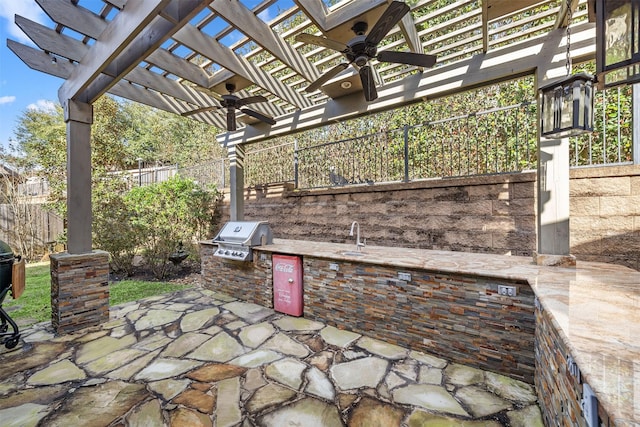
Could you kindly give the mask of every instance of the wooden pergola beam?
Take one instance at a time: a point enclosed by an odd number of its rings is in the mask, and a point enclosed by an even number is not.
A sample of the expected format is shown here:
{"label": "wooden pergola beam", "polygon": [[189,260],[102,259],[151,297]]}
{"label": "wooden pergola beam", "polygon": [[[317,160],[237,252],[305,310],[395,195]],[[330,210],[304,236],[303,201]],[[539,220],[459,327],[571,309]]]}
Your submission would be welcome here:
{"label": "wooden pergola beam", "polygon": [[79,33],[97,40],[108,25],[106,21],[99,16],[86,9],[79,7],[70,1],[48,0],[36,0],[36,2],[49,17],[55,22],[63,26],[70,28]]}
{"label": "wooden pergola beam", "polygon": [[161,48],[156,50],[148,56],[147,55],[146,61],[157,66],[157,67],[191,82],[192,82],[202,87],[209,87],[209,83],[211,75],[201,67],[183,58],[179,57],[164,49]]}
{"label": "wooden pergola beam", "polygon": [[[125,7],[98,37],[90,52],[61,87],[58,93],[60,100],[75,99],[91,103],[110,88],[118,78],[125,75],[149,54],[155,50],[179,28],[207,5],[207,1],[189,0],[128,0]],[[111,69],[109,76],[101,73],[107,68]],[[159,17],[162,11],[164,17]]]}
{"label": "wooden pergola beam", "polygon": [[257,85],[283,99],[298,108],[304,108],[312,105],[311,101],[306,98],[243,57],[236,54],[230,49],[224,46],[212,37],[208,36],[193,26],[188,24],[175,34],[173,38],[184,45],[197,52],[209,58],[215,59],[218,64],[230,71],[253,82]]}
{"label": "wooden pergola beam", "polygon": [[41,50],[50,52],[68,59],[78,62],[86,55],[89,50],[89,46],[73,38],[62,34],[40,24],[16,14],[15,19],[16,24]]}
{"label": "wooden pergola beam", "polygon": [[314,81],[321,76],[316,67],[306,58],[297,52],[298,51],[275,34],[273,30],[253,13],[239,2],[230,2],[227,0],[214,0],[210,6],[217,13],[230,23],[238,28],[242,28],[243,33],[248,36],[282,62],[287,65],[309,81]]}
{"label": "wooden pergola beam", "polygon": [[[192,104],[164,95],[159,92],[145,88],[136,84],[121,80],[110,88],[108,93],[175,114],[181,114],[196,109]],[[10,50],[32,69],[63,79],[69,78],[77,65],[67,61],[52,62],[51,57],[42,51],[8,39],[7,45]],[[197,119],[224,129],[226,125],[222,117],[213,113],[198,115]]]}

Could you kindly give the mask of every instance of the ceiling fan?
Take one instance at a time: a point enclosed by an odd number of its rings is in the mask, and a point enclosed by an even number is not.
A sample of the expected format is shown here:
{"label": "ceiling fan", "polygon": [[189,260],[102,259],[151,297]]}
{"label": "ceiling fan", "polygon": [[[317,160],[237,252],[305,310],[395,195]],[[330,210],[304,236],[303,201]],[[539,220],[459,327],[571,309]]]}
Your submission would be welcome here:
{"label": "ceiling fan", "polygon": [[432,67],[436,61],[437,56],[410,52],[385,51],[377,52],[377,45],[386,35],[402,18],[411,9],[406,3],[398,1],[392,1],[367,35],[368,23],[360,21],[354,24],[352,29],[356,35],[345,44],[320,36],[303,33],[296,35],[295,40],[328,48],[343,53],[349,62],[343,62],[328,71],[306,88],[306,92],[312,92],[318,89],[325,83],[352,64],[358,69],[363,88],[365,99],[370,102],[378,97],[373,72],[369,60],[375,58],[379,61],[412,65],[420,67]]}
{"label": "ceiling fan", "polygon": [[270,125],[274,125],[276,122],[273,118],[248,108],[241,108],[246,105],[254,103],[268,102],[268,99],[260,95],[252,96],[244,98],[240,98],[233,94],[236,88],[235,84],[226,82],[225,87],[229,93],[222,96],[222,101],[220,101],[220,106],[210,106],[183,113],[182,116],[188,116],[217,109],[226,109],[227,113],[227,131],[234,131],[237,129],[236,124],[236,110],[238,109],[245,114],[255,118]]}

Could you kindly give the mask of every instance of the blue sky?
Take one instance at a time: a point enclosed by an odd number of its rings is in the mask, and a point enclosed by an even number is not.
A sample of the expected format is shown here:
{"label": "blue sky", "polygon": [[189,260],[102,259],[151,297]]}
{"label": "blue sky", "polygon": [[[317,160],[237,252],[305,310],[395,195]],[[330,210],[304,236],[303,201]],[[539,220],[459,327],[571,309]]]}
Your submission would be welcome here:
{"label": "blue sky", "polygon": [[[18,119],[23,112],[31,108],[49,108],[58,101],[57,91],[62,84],[63,80],[28,68],[14,53],[7,48],[7,38],[35,47],[25,34],[14,24],[14,15],[18,14],[39,23],[51,28],[53,24],[37,4],[35,0],[0,0],[0,146],[7,147],[10,139],[13,139]],[[277,4],[262,12],[259,16],[266,21],[275,16],[277,7],[287,9],[293,5],[292,0],[279,0]],[[94,11],[98,12],[103,4],[101,0],[80,0],[81,5]],[[260,0],[240,0],[246,7],[253,8],[258,4]],[[238,35],[232,35],[225,42],[231,44]]]}
{"label": "blue sky", "polygon": [[57,91],[62,84],[63,80],[30,69],[11,51],[7,47],[7,38],[33,46],[33,44],[14,23],[14,15],[18,14],[26,17],[34,21],[49,25],[49,20],[34,0],[1,0],[0,5],[0,144],[6,148],[10,138],[13,138],[13,132],[16,127],[19,116],[28,108],[47,108],[53,102],[58,102]]}

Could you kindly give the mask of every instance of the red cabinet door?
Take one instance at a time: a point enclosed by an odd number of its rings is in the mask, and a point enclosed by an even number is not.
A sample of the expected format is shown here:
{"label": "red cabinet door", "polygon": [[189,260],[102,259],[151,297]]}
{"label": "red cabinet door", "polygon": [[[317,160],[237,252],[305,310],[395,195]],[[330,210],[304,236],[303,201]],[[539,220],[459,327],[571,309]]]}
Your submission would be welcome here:
{"label": "red cabinet door", "polygon": [[273,273],[273,288],[274,310],[293,316],[302,316],[303,312],[302,258],[298,256],[277,255],[273,253],[272,257]]}

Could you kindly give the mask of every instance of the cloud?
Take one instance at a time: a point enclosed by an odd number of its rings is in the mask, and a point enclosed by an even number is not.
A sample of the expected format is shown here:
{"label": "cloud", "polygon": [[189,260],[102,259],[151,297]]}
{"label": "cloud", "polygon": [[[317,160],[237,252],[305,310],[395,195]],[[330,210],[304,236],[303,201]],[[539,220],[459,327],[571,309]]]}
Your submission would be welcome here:
{"label": "cloud", "polygon": [[46,112],[53,111],[55,111],[56,105],[56,103],[52,101],[48,100],[39,100],[35,103],[29,104],[27,107],[28,110],[34,110]]}
{"label": "cloud", "polygon": [[35,1],[19,0],[12,0],[10,1],[4,0],[0,2],[0,20],[7,20],[7,31],[8,35],[17,40],[23,42],[29,42],[30,40],[14,22],[14,15],[18,14],[33,21],[43,24],[47,22],[47,17]]}
{"label": "cloud", "polygon": [[16,97],[14,96],[0,96],[0,105],[13,103],[15,101]]}

